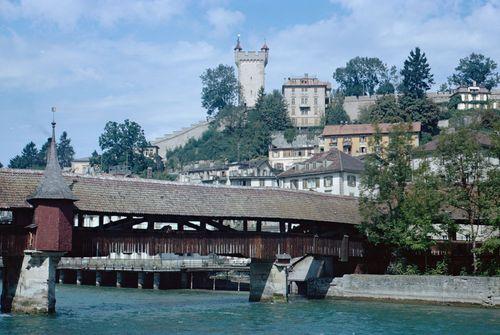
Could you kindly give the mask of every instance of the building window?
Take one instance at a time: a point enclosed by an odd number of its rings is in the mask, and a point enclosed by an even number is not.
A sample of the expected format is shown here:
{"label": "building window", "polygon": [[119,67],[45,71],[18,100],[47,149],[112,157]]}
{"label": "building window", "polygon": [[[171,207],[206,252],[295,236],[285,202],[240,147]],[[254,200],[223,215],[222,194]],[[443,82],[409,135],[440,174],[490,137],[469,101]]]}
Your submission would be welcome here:
{"label": "building window", "polygon": [[265,186],[265,180],[264,179],[260,179],[259,183],[260,181],[260,185],[261,187]]}
{"label": "building window", "polygon": [[291,189],[298,189],[299,181],[297,180],[292,180],[291,179],[290,184]]}
{"label": "building window", "polygon": [[303,92],[307,92],[308,91],[307,87],[302,87],[301,91]]}
{"label": "building window", "polygon": [[315,178],[315,184],[316,188],[319,188],[320,186],[320,178]]}
{"label": "building window", "polygon": [[314,93],[317,93],[318,91],[317,87],[314,88]]}
{"label": "building window", "polygon": [[295,97],[292,97],[291,102],[293,106],[295,103]]}
{"label": "building window", "polygon": [[367,152],[367,148],[365,147],[361,147],[360,150],[361,153],[366,153]]}
{"label": "building window", "polygon": [[275,165],[275,169],[279,170],[283,170],[284,168],[284,167],[283,163],[276,163]]}
{"label": "building window", "polygon": [[314,179],[308,179],[307,182],[307,188],[310,189],[315,189],[316,187],[316,180]]}
{"label": "building window", "polygon": [[307,181],[308,180],[304,179],[302,181],[302,189],[307,189],[308,188],[307,185]]}
{"label": "building window", "polygon": [[293,94],[295,91],[295,87],[291,87],[293,88],[291,89]]}
{"label": "building window", "polygon": [[333,182],[333,178],[331,177],[325,177],[324,180],[324,186],[327,187],[332,187]]}
{"label": "building window", "polygon": [[352,187],[356,187],[356,176],[352,175],[348,175],[347,178],[347,182],[348,186]]}
{"label": "building window", "polygon": [[314,104],[317,105],[318,103],[318,97],[314,97]]}
{"label": "building window", "polygon": [[306,116],[304,115],[308,115],[309,109],[310,108],[301,108],[301,115]]}
{"label": "building window", "polygon": [[366,143],[366,136],[362,135],[364,136],[360,136],[360,143]]}

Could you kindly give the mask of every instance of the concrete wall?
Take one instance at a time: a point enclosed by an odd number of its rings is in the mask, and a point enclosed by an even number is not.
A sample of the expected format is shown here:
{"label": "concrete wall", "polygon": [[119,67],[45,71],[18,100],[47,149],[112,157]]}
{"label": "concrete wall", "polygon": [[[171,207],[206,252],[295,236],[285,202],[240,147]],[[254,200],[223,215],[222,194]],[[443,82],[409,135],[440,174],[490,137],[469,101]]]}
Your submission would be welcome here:
{"label": "concrete wall", "polygon": [[266,302],[267,301],[286,301],[287,297],[287,281],[286,266],[276,266],[273,262],[253,261],[250,265],[250,290],[249,301],[255,302],[260,301]]}
{"label": "concrete wall", "polygon": [[419,276],[397,275],[344,275],[344,277],[312,280],[308,282],[308,297],[328,297],[358,298],[371,299],[422,301],[441,303],[474,304],[489,306],[500,306],[500,277],[441,276]]}
{"label": "concrete wall", "polygon": [[181,129],[170,134],[167,134],[162,137],[156,139],[150,142],[159,147],[158,154],[163,159],[167,159],[166,154],[167,150],[172,150],[178,147],[184,146],[191,138],[195,139],[199,139],[205,131],[207,131],[209,127],[209,121],[201,121],[201,122],[194,124],[189,127]]}

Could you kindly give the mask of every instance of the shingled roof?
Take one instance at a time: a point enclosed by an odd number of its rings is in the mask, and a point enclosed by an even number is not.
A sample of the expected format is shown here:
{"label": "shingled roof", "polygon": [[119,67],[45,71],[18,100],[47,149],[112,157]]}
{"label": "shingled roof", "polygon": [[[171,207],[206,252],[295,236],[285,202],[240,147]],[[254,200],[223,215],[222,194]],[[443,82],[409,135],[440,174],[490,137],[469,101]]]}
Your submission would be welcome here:
{"label": "shingled roof", "polygon": [[362,161],[335,148],[333,148],[326,152],[315,154],[310,158],[303,162],[296,164],[290,169],[278,175],[278,178],[283,178],[287,177],[300,176],[329,173],[346,171],[347,172],[354,172],[361,173],[364,169],[364,164]]}
{"label": "shingled roof", "polygon": [[[64,179],[79,200],[74,204],[77,210],[88,212],[127,215],[167,215],[227,218],[280,219],[294,221],[309,221],[354,224],[360,223],[357,199],[352,197],[342,197],[307,191],[288,190],[275,188],[255,188],[186,184],[146,179],[114,177],[94,177],[63,173]],[[42,171],[4,169],[0,169],[0,209],[25,208],[32,207],[25,199],[34,191],[42,176]]]}
{"label": "shingled roof", "polygon": [[29,198],[28,200],[54,199],[61,200],[69,200],[76,201],[77,199],[63,179],[60,165],[58,161],[55,137],[55,122],[52,122],[52,136],[50,145],[48,150],[48,154],[46,166],[43,176],[34,192]]}

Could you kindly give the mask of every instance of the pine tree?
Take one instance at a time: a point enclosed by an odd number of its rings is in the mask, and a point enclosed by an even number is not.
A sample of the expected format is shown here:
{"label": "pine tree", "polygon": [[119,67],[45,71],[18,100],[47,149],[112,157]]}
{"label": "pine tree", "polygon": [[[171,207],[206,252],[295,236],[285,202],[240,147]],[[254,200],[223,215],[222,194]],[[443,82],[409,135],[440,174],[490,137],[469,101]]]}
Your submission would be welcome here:
{"label": "pine tree", "polygon": [[16,156],[10,160],[9,167],[12,168],[17,168],[22,169],[33,168],[38,169],[42,167],[43,163],[39,158],[39,152],[34,142],[31,141],[24,147],[21,154]]}
{"label": "pine tree", "polygon": [[341,94],[337,94],[332,98],[332,103],[327,106],[323,120],[323,125],[337,125],[343,123],[349,123],[350,119],[343,107],[344,100],[344,96]]}
{"label": "pine tree", "polygon": [[432,84],[434,84],[433,76],[425,54],[421,51],[419,47],[416,47],[415,50],[412,50],[407,60],[405,60],[403,69],[401,70],[402,82],[400,86],[400,91],[406,96],[419,99],[425,97],[426,91],[430,89]]}

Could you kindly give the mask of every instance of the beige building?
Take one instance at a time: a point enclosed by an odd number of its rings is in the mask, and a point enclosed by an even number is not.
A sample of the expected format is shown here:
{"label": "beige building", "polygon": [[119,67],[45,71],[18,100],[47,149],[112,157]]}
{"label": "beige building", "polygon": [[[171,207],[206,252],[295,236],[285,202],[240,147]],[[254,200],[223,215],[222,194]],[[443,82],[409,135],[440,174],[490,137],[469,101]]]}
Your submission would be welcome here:
{"label": "beige building", "polygon": [[282,86],[282,93],[286,101],[288,108],[288,113],[295,126],[300,128],[307,127],[320,126],[321,120],[325,113],[325,109],[329,102],[329,98],[331,90],[331,83],[319,81],[316,77],[309,77],[307,73],[302,77],[288,78]]}
{"label": "beige building", "polygon": [[286,140],[282,132],[277,132],[272,135],[272,141],[269,150],[268,157],[270,165],[275,169],[283,171],[289,169],[293,165],[304,161],[310,158],[315,153],[319,152],[320,138],[315,136],[311,138],[306,134],[298,134],[291,143]]}
{"label": "beige building", "polygon": [[[373,143],[374,141],[374,135],[378,132],[373,124],[346,124],[344,125],[328,125],[324,128],[322,136],[322,149],[325,151],[335,148],[343,152],[354,156],[372,153],[375,151]],[[384,123],[378,124],[378,130],[382,136],[382,145],[387,145],[389,141],[389,133],[399,124]],[[412,143],[415,147],[419,147],[419,134],[421,130],[421,122],[414,122],[410,124],[408,131],[411,133]]]}
{"label": "beige building", "polygon": [[459,97],[460,101],[457,106],[457,110],[477,109],[490,108],[500,108],[500,102],[495,100],[491,99],[491,93],[488,89],[483,86],[478,85],[474,81],[472,86],[461,86],[456,89],[453,93],[450,99],[454,97]]}
{"label": "beige building", "polygon": [[268,61],[269,48],[264,42],[264,44],[259,51],[243,51],[241,46],[239,37],[238,36],[237,44],[234,49],[236,66],[238,71],[238,79],[240,86],[240,103],[245,105],[250,108],[254,107],[258,97],[258,93],[260,89],[265,87],[265,67]]}

